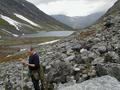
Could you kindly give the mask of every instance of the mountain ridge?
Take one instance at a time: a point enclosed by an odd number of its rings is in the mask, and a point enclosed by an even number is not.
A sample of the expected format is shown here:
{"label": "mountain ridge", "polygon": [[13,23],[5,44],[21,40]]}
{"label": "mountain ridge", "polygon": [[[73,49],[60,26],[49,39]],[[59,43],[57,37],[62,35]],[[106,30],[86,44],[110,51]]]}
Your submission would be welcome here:
{"label": "mountain ridge", "polygon": [[[0,0],[0,35],[3,36],[14,36],[10,34],[11,33],[18,35],[21,35],[27,33],[34,33],[38,31],[39,31],[43,30],[41,31],[47,30],[45,31],[56,30],[72,30],[72,28],[66,25],[65,25],[58,21],[54,19],[40,10],[34,5],[25,0]],[[16,28],[15,25],[11,25],[10,20],[15,20],[11,23],[15,22],[14,24],[16,24],[17,21],[20,24],[16,25],[16,26],[21,30],[17,30]],[[34,22],[34,25],[31,25],[31,24],[28,20],[32,22]],[[6,33],[4,30],[8,31],[9,33]],[[38,25],[39,26],[35,26],[35,23]],[[3,18],[4,16],[4,20]]]}
{"label": "mountain ridge", "polygon": [[103,15],[104,15],[105,12],[97,12],[92,14],[91,14],[87,16],[79,16],[71,17],[63,15],[52,15],[52,17],[56,19],[57,20],[58,20],[63,23],[69,26],[71,26],[75,29],[82,29],[87,27],[93,24]]}

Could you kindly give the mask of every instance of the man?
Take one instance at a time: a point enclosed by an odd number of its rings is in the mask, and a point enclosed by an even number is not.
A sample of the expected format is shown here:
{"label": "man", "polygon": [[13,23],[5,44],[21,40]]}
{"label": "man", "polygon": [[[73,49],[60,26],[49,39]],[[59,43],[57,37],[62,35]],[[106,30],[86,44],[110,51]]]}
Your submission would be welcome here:
{"label": "man", "polygon": [[29,57],[29,62],[25,61],[26,60],[21,59],[22,61],[21,62],[25,65],[29,67],[30,76],[32,80],[35,90],[40,90],[39,83],[39,79],[40,75],[39,70],[40,72],[40,64],[39,57],[35,51],[34,52],[34,48],[30,47],[32,48],[28,49],[27,53]]}

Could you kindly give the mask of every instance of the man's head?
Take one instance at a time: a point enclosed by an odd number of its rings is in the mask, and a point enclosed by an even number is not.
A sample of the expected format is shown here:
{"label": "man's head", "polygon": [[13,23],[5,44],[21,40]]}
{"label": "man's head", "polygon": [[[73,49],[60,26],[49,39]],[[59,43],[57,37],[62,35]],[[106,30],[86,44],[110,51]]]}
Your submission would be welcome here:
{"label": "man's head", "polygon": [[34,51],[34,49],[35,48],[31,47],[27,50],[27,54],[29,55],[33,55]]}

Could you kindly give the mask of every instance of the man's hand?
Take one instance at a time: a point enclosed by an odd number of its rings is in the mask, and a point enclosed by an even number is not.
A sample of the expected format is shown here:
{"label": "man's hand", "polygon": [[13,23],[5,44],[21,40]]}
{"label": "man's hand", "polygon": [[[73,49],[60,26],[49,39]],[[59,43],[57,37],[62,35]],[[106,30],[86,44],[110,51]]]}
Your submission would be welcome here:
{"label": "man's hand", "polygon": [[21,61],[25,60],[22,58],[17,59],[20,61]]}
{"label": "man's hand", "polygon": [[24,60],[22,60],[21,63],[26,66],[28,66],[28,63]]}
{"label": "man's hand", "polygon": [[19,59],[23,65],[33,67],[35,67],[35,64],[29,64],[28,62],[21,58],[19,58]]}

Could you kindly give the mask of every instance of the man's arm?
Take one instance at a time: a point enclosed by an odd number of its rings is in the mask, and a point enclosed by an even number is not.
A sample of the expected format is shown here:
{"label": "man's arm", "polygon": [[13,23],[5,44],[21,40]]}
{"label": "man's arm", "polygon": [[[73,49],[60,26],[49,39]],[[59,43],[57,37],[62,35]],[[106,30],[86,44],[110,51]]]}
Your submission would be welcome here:
{"label": "man's arm", "polygon": [[27,62],[25,62],[25,65],[32,67],[35,67],[35,64],[30,64]]}
{"label": "man's arm", "polygon": [[20,59],[22,64],[27,65],[25,66],[35,67],[35,64],[30,64],[26,61],[24,59]]}

